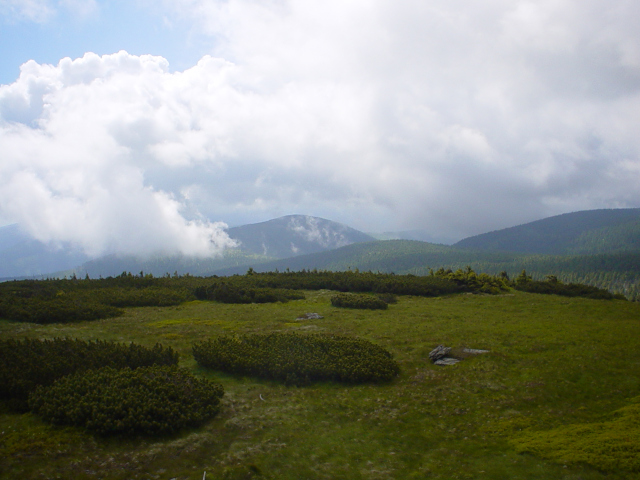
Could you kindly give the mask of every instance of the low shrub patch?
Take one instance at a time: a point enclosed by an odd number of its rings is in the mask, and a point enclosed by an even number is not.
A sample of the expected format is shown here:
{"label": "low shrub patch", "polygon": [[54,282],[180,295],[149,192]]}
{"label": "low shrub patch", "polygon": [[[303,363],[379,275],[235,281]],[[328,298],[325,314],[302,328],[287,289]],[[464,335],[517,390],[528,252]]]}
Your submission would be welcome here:
{"label": "low shrub patch", "polygon": [[50,340],[15,340],[11,339],[0,341],[0,399],[7,401],[12,408],[26,411],[28,395],[39,385],[50,385],[59,378],[81,371],[106,367],[119,369],[127,367],[132,368],[155,365],[178,365],[178,355],[173,349],[157,344],[151,348],[132,343],[128,344],[120,344],[102,341],[88,341],[57,338]]}
{"label": "low shrub patch", "polygon": [[604,299],[609,300],[614,298],[621,299],[625,298],[620,295],[615,296],[609,291],[592,286],[572,283],[566,284],[559,282],[541,281],[529,280],[524,282],[519,282],[515,284],[515,289],[531,293],[547,294],[551,294],[572,297],[581,297],[595,299]]}
{"label": "low shrub patch", "polygon": [[38,387],[30,396],[29,405],[33,412],[50,422],[55,424],[79,426],[103,435],[114,434],[133,434],[160,435],[173,433],[183,428],[199,426],[219,412],[220,400],[224,392],[222,386],[203,379],[195,378],[185,370],[177,367],[152,366],[135,369],[120,369],[106,368],[84,372],[62,378],[49,387]]}
{"label": "low shrub patch", "polygon": [[331,304],[336,307],[362,309],[387,309],[389,304],[377,296],[362,294],[344,293],[340,293],[331,297]]}
{"label": "low shrub patch", "polygon": [[0,317],[18,321],[42,324],[61,323],[72,323],[116,317],[123,315],[124,311],[117,307],[100,303],[93,300],[80,298],[68,295],[62,295],[50,298],[40,298],[36,297],[22,298],[15,296],[4,295],[0,297]]}
{"label": "low shrub patch", "polygon": [[381,300],[387,304],[395,304],[399,301],[396,295],[389,293],[381,293],[376,296]]}
{"label": "low shrub patch", "polygon": [[556,276],[552,275],[547,276],[547,281],[540,281],[534,280],[523,270],[513,283],[514,289],[531,293],[550,294],[572,297],[578,297],[609,300],[613,299],[626,300],[626,296],[619,294],[614,294],[604,289],[589,285],[573,283],[566,284],[558,280]]}
{"label": "low shrub patch", "polygon": [[304,293],[296,290],[277,288],[259,288],[247,287],[230,283],[223,282],[213,284],[208,287],[201,286],[196,288],[194,292],[197,299],[202,300],[211,300],[218,301],[222,303],[239,304],[286,302],[290,300],[305,299]]}
{"label": "low shrub patch", "polygon": [[89,294],[97,299],[103,304],[115,307],[120,307],[167,306],[178,305],[186,301],[193,299],[192,293],[186,289],[159,287],[134,288],[114,287],[91,291]]}
{"label": "low shrub patch", "polygon": [[304,385],[314,381],[327,380],[352,383],[391,381],[399,372],[399,367],[388,351],[366,340],[325,334],[306,335],[273,333],[272,334],[235,337],[224,336],[198,343],[193,346],[193,354],[197,362],[204,367],[235,374],[250,375],[262,378],[278,380],[292,385]]}

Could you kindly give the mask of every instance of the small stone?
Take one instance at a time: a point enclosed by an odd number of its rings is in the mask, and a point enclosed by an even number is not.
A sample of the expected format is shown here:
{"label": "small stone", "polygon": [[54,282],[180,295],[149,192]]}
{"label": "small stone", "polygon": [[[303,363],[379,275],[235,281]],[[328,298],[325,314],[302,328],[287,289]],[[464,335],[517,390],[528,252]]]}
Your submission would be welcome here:
{"label": "small stone", "polygon": [[429,357],[432,362],[434,363],[438,360],[444,357],[451,351],[451,347],[445,347],[442,345],[440,345],[434,349],[429,353]]}
{"label": "small stone", "polygon": [[468,348],[464,348],[463,351],[464,353],[473,354],[478,354],[489,353],[489,350],[473,349]]}
{"label": "small stone", "polygon": [[314,320],[321,319],[325,318],[317,313],[306,313],[306,314],[302,316],[297,318],[296,320],[310,320],[312,319]]}
{"label": "small stone", "polygon": [[434,362],[435,365],[444,366],[453,365],[459,362],[460,360],[450,357],[444,357],[439,359]]}

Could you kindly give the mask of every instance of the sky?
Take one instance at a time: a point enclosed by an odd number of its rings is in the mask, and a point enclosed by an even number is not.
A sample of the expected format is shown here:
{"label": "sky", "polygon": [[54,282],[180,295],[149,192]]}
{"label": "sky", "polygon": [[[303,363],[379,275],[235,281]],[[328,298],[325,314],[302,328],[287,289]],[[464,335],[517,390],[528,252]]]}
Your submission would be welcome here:
{"label": "sky", "polygon": [[209,257],[232,245],[224,228],[294,214],[320,216],[370,233],[422,229],[436,238],[454,240],[563,213],[588,209],[640,207],[640,2],[633,0],[404,0],[311,1],[307,0],[0,0],[0,224],[18,223],[35,238],[53,245],[72,243],[92,256],[116,252],[129,254],[178,253]]}

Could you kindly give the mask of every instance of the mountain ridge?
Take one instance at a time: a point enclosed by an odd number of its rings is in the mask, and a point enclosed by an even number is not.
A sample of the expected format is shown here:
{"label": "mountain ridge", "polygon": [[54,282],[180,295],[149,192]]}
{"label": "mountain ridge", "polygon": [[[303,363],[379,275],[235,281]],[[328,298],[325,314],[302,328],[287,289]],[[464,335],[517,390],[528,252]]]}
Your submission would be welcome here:
{"label": "mountain ridge", "polygon": [[[492,251],[506,251],[535,254],[591,254],[640,251],[640,208],[630,208],[626,209],[602,209],[574,212],[553,216],[516,226],[468,237],[454,244],[455,247]],[[622,235],[627,237],[621,241]]]}
{"label": "mountain ridge", "polygon": [[[4,275],[1,270],[8,265],[36,265],[40,257],[28,254],[34,240],[15,241],[22,234],[16,225],[0,228],[0,254],[12,255],[11,262],[0,263],[0,277],[18,278],[33,277],[89,276],[93,278],[120,275],[123,271],[157,276],[189,274],[199,276],[244,274],[250,267],[256,271],[316,269],[333,270],[355,269],[421,275],[429,274],[429,269],[470,267],[479,272],[497,274],[504,271],[511,275],[519,273],[523,268],[539,279],[552,273],[563,281],[577,281],[605,288],[611,288],[628,295],[640,288],[640,209],[620,209],[575,212],[539,220],[522,225],[467,238],[452,246],[413,240],[380,240],[339,223],[305,215],[290,215],[267,221],[228,229],[228,234],[239,242],[239,247],[227,250],[220,257],[200,258],[181,255],[166,256],[158,255],[144,259],[114,255],[72,263],[74,258],[66,258],[62,268]],[[47,254],[62,257],[65,251],[53,252],[43,244],[35,245]]]}

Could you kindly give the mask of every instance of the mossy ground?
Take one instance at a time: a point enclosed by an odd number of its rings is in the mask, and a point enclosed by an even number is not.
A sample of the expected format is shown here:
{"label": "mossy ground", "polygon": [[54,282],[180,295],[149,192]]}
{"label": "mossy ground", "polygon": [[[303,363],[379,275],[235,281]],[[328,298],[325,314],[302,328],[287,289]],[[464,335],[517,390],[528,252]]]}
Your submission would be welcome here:
{"label": "mossy ground", "polygon": [[[579,454],[580,442],[573,443],[573,456],[555,456],[525,443],[548,435],[556,439],[575,428],[597,429],[612,423],[634,432],[630,414],[640,389],[640,304],[621,301],[604,301],[520,293],[497,296],[463,295],[436,298],[400,297],[398,303],[380,311],[360,311],[335,308],[330,305],[331,291],[307,292],[307,299],[276,304],[232,305],[195,301],[175,307],[128,308],[124,317],[69,325],[38,325],[0,321],[1,337],[47,338],[65,336],[171,346],[180,353],[180,365],[225,386],[222,412],[204,427],[167,438],[98,438],[75,429],[49,427],[34,416],[0,411],[0,479],[70,478],[81,479],[201,479],[205,470],[209,479],[269,478],[274,479],[403,479],[407,478],[472,479],[640,479],[640,472],[615,464],[600,465]],[[325,382],[298,389],[251,378],[237,378],[200,369],[191,356],[191,343],[220,334],[266,333],[275,331],[324,332],[365,338],[390,350],[401,366],[401,375],[390,384],[349,386]],[[427,353],[438,344],[491,350],[449,367],[432,366]],[[295,320],[306,312],[318,312],[325,318],[317,320]]]}

